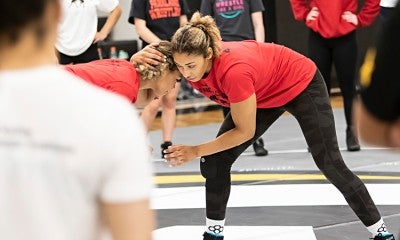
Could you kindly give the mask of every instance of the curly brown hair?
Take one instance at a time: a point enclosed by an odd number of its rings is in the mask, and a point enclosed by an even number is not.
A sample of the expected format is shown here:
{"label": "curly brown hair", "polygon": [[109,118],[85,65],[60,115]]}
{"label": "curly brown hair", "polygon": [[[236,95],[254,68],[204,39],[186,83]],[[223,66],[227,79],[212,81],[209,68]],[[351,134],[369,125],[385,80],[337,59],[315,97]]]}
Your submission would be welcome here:
{"label": "curly brown hair", "polygon": [[171,41],[172,45],[172,53],[180,53],[202,55],[206,57],[208,53],[208,49],[211,48],[213,52],[213,57],[219,57],[221,52],[221,37],[220,32],[214,20],[211,16],[202,16],[199,12],[193,14],[190,22],[178,29],[173,36]]}
{"label": "curly brown hair", "polygon": [[171,48],[172,44],[170,42],[166,41],[162,41],[157,45],[159,46],[153,47],[160,52],[165,56],[164,58],[164,62],[156,66],[153,67],[155,68],[150,68],[143,65],[138,65],[136,68],[140,75],[143,80],[150,80],[158,78],[165,70],[173,71],[177,70],[177,67],[173,59],[172,54]]}

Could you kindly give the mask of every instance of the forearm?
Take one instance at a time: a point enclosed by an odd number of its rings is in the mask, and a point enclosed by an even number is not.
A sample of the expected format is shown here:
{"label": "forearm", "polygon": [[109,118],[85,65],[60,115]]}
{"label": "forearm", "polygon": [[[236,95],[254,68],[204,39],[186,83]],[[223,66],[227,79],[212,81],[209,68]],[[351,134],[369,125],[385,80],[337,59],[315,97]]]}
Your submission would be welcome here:
{"label": "forearm", "polygon": [[236,147],[253,138],[256,130],[256,98],[254,93],[250,97],[240,102],[230,104],[231,118],[226,119],[222,128],[228,128],[229,130],[223,133],[213,140],[196,146],[176,145],[171,146],[166,150],[164,151],[166,160],[167,159],[171,166],[178,166],[195,158],[209,155]]}
{"label": "forearm", "polygon": [[255,35],[255,40],[258,42],[265,42],[265,30],[263,20],[262,12],[255,12],[251,14],[252,21],[253,23],[253,27]]}
{"label": "forearm", "polygon": [[237,146],[249,140],[254,137],[254,132],[252,133],[245,129],[241,130],[236,128],[233,129],[228,131],[219,136],[213,140],[199,145],[198,144],[196,153],[197,157],[205,156],[209,155],[229,149]]}
{"label": "forearm", "polygon": [[146,27],[137,27],[136,29],[138,34],[142,40],[146,42],[146,43],[150,43],[159,42],[162,40],[156,36],[151,30]]}
{"label": "forearm", "polygon": [[181,15],[179,19],[180,23],[180,26],[182,26],[186,24],[187,22],[188,24],[188,19],[186,15]]}
{"label": "forearm", "polygon": [[101,29],[100,32],[106,36],[108,36],[115,25],[118,21],[122,13],[120,6],[117,6],[109,15],[104,25]]}
{"label": "forearm", "polygon": [[212,141],[197,146],[197,157],[202,156],[208,155],[228,149],[235,147],[245,142],[254,137],[256,126],[256,97],[254,93],[248,98],[240,102],[236,103],[231,103],[230,106],[233,128],[230,130],[225,132]]}
{"label": "forearm", "polygon": [[258,42],[265,42],[265,30],[263,26],[255,26],[255,40]]}

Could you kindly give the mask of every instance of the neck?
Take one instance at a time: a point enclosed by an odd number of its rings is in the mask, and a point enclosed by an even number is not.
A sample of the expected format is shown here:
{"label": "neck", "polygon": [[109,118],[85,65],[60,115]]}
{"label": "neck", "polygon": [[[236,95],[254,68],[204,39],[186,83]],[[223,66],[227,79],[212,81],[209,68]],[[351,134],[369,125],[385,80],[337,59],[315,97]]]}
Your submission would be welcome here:
{"label": "neck", "polygon": [[151,83],[153,81],[149,80],[143,80],[140,76],[140,74],[138,74],[139,78],[139,89],[142,90],[146,89],[150,89],[152,88]]}
{"label": "neck", "polygon": [[35,67],[43,65],[54,64],[56,63],[56,55],[53,43],[45,38],[39,46],[34,38],[27,36],[21,36],[21,40],[13,45],[4,47],[1,52],[0,59],[0,70],[15,70]]}
{"label": "neck", "polygon": [[211,70],[212,68],[212,59],[208,59],[206,63],[206,69],[204,74],[202,78],[206,78]]}

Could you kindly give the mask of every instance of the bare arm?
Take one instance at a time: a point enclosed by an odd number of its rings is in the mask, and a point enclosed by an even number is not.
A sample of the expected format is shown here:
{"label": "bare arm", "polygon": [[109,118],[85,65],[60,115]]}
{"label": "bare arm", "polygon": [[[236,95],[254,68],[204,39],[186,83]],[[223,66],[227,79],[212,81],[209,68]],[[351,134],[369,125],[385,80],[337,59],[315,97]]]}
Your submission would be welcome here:
{"label": "bare arm", "polygon": [[228,131],[211,141],[195,146],[175,145],[168,148],[168,153],[166,157],[169,162],[172,166],[177,166],[189,161],[197,157],[213,154],[239,145],[252,138],[254,135],[256,127],[256,98],[254,94],[242,102],[231,104],[231,114],[236,127]]}
{"label": "bare arm", "polygon": [[103,203],[102,208],[106,223],[109,228],[114,240],[152,240],[152,232],[155,227],[155,223],[154,214],[150,208],[149,199],[137,201],[131,203],[115,204]]}
{"label": "bare arm", "polygon": [[255,12],[251,14],[252,21],[255,34],[255,40],[258,42],[265,42],[265,30],[263,20],[262,12]]}
{"label": "bare arm", "polygon": [[110,12],[104,25],[100,31],[96,33],[95,37],[93,42],[96,43],[105,39],[110,33],[112,29],[118,21],[122,13],[122,11],[119,5]]}
{"label": "bare arm", "polygon": [[184,24],[188,23],[188,19],[186,15],[181,15],[179,19],[180,25],[181,26],[186,25]]}
{"label": "bare arm", "polygon": [[162,39],[159,39],[146,25],[146,21],[142,19],[134,17],[134,22],[136,29],[137,33],[140,37],[143,40],[148,43],[158,42]]}
{"label": "bare arm", "polygon": [[389,147],[393,147],[400,148],[400,121],[391,122],[387,122],[379,120],[369,113],[360,100],[357,100],[354,104],[354,115],[355,113],[356,124],[360,138],[369,144],[378,146]]}

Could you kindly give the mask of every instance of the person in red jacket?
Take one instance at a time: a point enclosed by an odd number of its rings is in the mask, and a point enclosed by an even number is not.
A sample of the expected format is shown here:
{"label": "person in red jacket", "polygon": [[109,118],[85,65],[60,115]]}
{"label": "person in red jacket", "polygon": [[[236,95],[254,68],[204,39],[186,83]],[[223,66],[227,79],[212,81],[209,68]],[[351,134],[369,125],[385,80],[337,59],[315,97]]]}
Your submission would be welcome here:
{"label": "person in red jacket", "polygon": [[295,19],[304,22],[310,29],[308,43],[308,55],[316,64],[324,77],[329,93],[331,88],[331,73],[332,63],[334,64],[339,85],[343,97],[345,117],[347,125],[346,132],[346,143],[348,151],[360,151],[360,146],[352,125],[352,103],[356,93],[355,81],[356,75],[357,53],[356,28],[370,25],[379,14],[380,5],[379,7],[380,0],[366,0],[361,10],[357,14],[358,0],[290,0]]}
{"label": "person in red jacket", "polygon": [[[84,80],[102,88],[116,93],[127,98],[130,102],[134,103],[137,107],[141,108],[145,106],[154,99],[163,96],[173,89],[177,81],[179,81],[181,76],[172,58],[170,42],[162,41],[154,45],[149,45],[133,56],[130,62],[125,60],[119,59],[108,59],[98,60],[87,63],[63,66],[65,69],[78,76]],[[156,60],[159,55],[164,56],[164,61],[160,63]],[[154,66],[147,64],[147,62],[153,63]],[[132,62],[137,63],[135,68]],[[156,51],[152,51],[153,47]]]}
{"label": "person in red jacket", "polygon": [[165,150],[165,157],[171,166],[179,166],[199,156],[201,173],[206,179],[206,231],[203,235],[205,240],[214,240],[223,239],[223,233],[227,203],[229,198],[231,185],[230,170],[236,159],[286,111],[295,117],[301,128],[316,164],[328,180],[339,189],[352,209],[373,235],[374,240],[394,240],[393,235],[388,233],[380,214],[363,183],[346,165],[339,150],[336,135],[334,119],[329,96],[322,76],[314,63],[308,58],[286,47],[270,43],[260,43],[253,40],[238,42],[221,42],[219,31],[213,19],[209,16],[202,17],[196,12],[189,23],[177,30],[171,41],[173,57],[178,69],[194,88],[210,99],[223,106],[230,107],[231,111],[224,120],[215,139],[201,144],[192,146],[182,145],[174,145]]}

